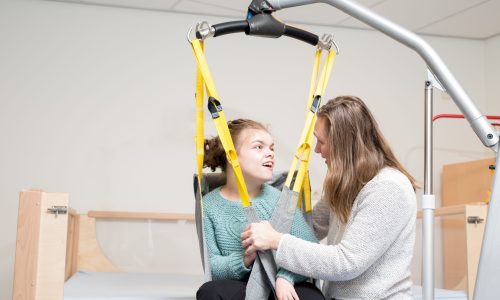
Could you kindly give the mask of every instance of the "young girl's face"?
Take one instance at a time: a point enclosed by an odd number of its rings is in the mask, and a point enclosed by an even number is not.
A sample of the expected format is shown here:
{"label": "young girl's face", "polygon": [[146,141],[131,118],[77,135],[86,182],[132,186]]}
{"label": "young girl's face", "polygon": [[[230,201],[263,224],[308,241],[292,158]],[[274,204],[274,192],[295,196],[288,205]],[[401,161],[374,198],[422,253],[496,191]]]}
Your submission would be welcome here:
{"label": "young girl's face", "polygon": [[261,184],[271,180],[273,176],[274,160],[274,142],[271,136],[267,131],[259,129],[244,129],[238,138],[237,150],[238,158],[244,177],[246,182],[257,184]]}

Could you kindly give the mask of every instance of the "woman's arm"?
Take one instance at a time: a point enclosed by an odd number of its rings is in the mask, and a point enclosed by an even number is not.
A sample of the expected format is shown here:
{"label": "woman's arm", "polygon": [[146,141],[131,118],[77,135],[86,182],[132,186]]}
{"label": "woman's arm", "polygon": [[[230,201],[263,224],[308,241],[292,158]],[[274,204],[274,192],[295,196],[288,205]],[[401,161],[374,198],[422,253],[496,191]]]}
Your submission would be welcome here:
{"label": "woman's arm", "polygon": [[[302,210],[296,209],[292,226],[290,230],[290,234],[299,238],[303,240],[315,243],[319,243],[315,236],[311,228],[307,223],[304,218]],[[296,283],[306,281],[307,277],[291,272],[283,268],[279,268],[277,276],[285,279],[292,283]]]}
{"label": "woman's arm", "polygon": [[358,276],[368,269],[376,260],[384,254],[397,238],[402,230],[412,222],[415,222],[416,203],[414,198],[408,199],[404,191],[395,183],[389,181],[380,183],[363,198],[358,201],[356,211],[353,211],[354,217],[347,225],[342,239],[337,245],[325,245],[310,243],[289,235],[284,235],[281,239],[276,256],[277,264],[293,272],[300,274],[325,280],[334,281],[350,280]]}

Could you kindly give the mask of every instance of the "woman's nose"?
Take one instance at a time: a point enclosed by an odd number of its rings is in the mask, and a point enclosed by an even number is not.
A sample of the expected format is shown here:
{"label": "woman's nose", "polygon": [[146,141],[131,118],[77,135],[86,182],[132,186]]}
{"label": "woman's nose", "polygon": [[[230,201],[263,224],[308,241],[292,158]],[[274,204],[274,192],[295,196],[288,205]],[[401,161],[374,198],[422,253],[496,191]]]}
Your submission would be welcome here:
{"label": "woman's nose", "polygon": [[314,152],[316,153],[320,153],[320,150],[318,145],[317,142],[314,148]]}

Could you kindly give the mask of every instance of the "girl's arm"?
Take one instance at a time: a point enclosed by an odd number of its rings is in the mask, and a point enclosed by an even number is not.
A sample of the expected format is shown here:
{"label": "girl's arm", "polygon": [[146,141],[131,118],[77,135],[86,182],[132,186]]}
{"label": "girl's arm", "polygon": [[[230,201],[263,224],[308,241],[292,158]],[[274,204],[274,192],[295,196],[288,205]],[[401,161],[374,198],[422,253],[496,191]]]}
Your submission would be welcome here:
{"label": "girl's arm", "polygon": [[244,250],[234,251],[228,255],[223,255],[219,249],[216,240],[214,225],[211,219],[207,213],[204,220],[205,238],[208,252],[212,278],[213,280],[228,279],[240,280],[246,278],[251,271],[251,267],[249,268],[245,267],[244,262]]}
{"label": "girl's arm", "polygon": [[312,220],[314,232],[318,240],[321,240],[327,236],[329,230],[330,224],[329,225],[330,219],[330,212],[331,210],[329,204],[322,198],[314,207],[312,213]]}

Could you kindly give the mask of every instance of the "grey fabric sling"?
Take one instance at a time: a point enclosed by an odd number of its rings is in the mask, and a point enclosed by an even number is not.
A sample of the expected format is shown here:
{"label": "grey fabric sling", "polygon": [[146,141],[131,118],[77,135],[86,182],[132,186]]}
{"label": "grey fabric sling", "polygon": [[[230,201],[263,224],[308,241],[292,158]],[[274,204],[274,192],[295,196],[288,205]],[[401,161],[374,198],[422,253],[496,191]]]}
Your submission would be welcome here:
{"label": "grey fabric sling", "polygon": [[[277,270],[273,251],[259,251],[253,265],[246,289],[246,300],[256,300],[267,299],[271,292],[275,293],[275,281]],[[205,280],[209,281],[212,279],[204,235],[202,210],[201,200],[203,195],[224,184],[225,180],[224,174],[220,173],[203,174],[201,182],[201,196],[196,173],[193,182],[196,202],[195,207],[195,215],[197,232],[199,240],[200,251],[204,268],[205,276]],[[270,222],[274,229],[282,233],[288,233],[293,223],[294,216],[299,194],[291,190],[287,187],[283,187],[287,174],[288,173],[284,172],[277,175],[270,184],[282,191],[276,207],[270,220]],[[254,209],[251,206],[244,209],[248,224],[260,221]]]}
{"label": "grey fabric sling", "polygon": [[[253,300],[268,299],[270,291],[272,291],[276,299],[275,290],[275,283],[274,278],[276,278],[277,269],[273,254],[270,250],[265,251],[259,251],[253,264],[249,279],[246,288],[246,300]],[[248,223],[253,223],[261,221],[260,220],[252,206],[244,208]]]}

